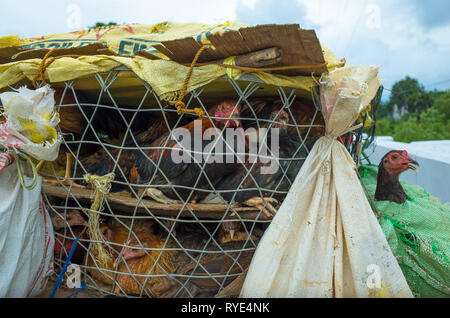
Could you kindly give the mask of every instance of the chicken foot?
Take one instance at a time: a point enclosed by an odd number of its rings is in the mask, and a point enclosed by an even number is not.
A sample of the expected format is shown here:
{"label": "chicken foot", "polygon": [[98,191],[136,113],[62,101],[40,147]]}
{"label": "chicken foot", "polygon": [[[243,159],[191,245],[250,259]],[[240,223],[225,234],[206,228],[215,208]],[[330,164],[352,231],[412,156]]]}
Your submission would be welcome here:
{"label": "chicken foot", "polygon": [[243,204],[251,207],[255,207],[262,210],[265,215],[270,218],[274,215],[276,214],[277,210],[273,205],[275,205],[279,202],[276,199],[268,197],[260,198],[262,197],[253,197],[243,202]]}
{"label": "chicken foot", "polygon": [[168,198],[163,192],[155,188],[147,188],[145,191],[144,197],[145,196],[147,196],[160,203],[167,204],[175,204],[179,203],[179,201]]}

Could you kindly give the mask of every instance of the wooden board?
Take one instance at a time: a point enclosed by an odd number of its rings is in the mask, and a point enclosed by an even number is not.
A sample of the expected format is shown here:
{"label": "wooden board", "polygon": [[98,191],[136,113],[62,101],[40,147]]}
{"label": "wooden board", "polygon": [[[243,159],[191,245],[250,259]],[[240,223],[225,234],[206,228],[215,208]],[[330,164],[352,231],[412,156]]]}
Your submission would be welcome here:
{"label": "wooden board", "polygon": [[[140,201],[135,198],[111,194],[107,196],[107,201],[112,209],[125,214],[133,215],[135,210],[137,215],[150,215],[146,209],[150,210],[155,216],[177,216],[179,212],[183,207],[183,204],[164,204],[149,200],[144,199]],[[75,198],[82,203],[86,203],[86,207],[89,207],[93,196],[93,190],[89,189],[73,188],[52,185],[44,182],[42,185],[42,192],[48,196],[64,199],[67,198],[71,199]],[[179,217],[193,217],[189,209],[199,218],[202,219],[221,219],[228,208],[226,205],[212,204],[200,204],[188,203],[189,210],[186,206],[181,213]],[[239,214],[242,219],[246,219],[255,220],[258,216],[258,220],[266,220],[270,219],[257,209],[252,207],[235,207],[227,212],[230,214],[233,210]],[[234,219],[239,218],[236,216],[230,217],[229,214],[225,219]]]}
{"label": "wooden board", "polygon": [[[213,47],[205,49],[197,61],[200,63],[213,61],[244,54],[273,47],[279,47],[283,53],[280,61],[272,66],[313,65],[319,65],[325,62],[321,46],[314,30],[302,30],[298,24],[291,24],[281,25],[269,24],[267,25],[259,25],[254,27],[242,28],[237,31],[229,31],[207,35],[208,40],[212,43]],[[190,63],[193,59],[196,53],[202,44],[191,36],[186,38],[169,41],[164,41],[153,47],[167,56],[171,60],[181,63]],[[327,71],[327,66],[316,66],[302,69],[275,71],[273,72],[288,75],[310,75],[313,71],[317,76]]]}
{"label": "wooden board", "polygon": [[[269,48],[277,47],[283,52],[280,61],[270,66],[319,65],[325,62],[319,41],[314,30],[304,30],[297,24],[291,24],[281,25],[269,24],[244,28],[211,34],[207,36],[212,45],[203,51],[198,60],[199,63],[223,60],[228,57],[241,55]],[[169,59],[181,63],[191,63],[195,55],[203,44],[192,37],[185,38],[168,41],[163,41],[159,44],[154,44],[153,48],[165,55]],[[50,49],[25,49],[19,46],[0,48],[0,64],[35,58],[42,58]],[[101,54],[118,55],[100,43],[95,43],[79,47],[58,49],[52,56],[69,54],[86,55],[96,55]],[[317,76],[327,71],[327,66],[317,66],[303,69],[283,70],[273,72],[286,75],[310,75],[313,71]],[[158,57],[145,51],[140,51],[136,54],[151,59],[157,59]]]}

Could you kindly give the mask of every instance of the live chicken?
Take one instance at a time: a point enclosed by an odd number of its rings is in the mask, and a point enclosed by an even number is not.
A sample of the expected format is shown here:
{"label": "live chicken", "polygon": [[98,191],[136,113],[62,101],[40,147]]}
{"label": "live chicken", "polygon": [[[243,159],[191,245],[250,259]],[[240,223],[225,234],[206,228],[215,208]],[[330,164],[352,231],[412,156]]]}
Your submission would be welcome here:
{"label": "live chicken", "polygon": [[[212,120],[204,116],[199,119],[181,127],[181,132],[187,132],[189,140],[186,146],[186,157],[182,158],[179,163],[172,154],[179,152],[180,147],[178,141],[171,137],[168,131],[153,142],[144,143],[140,145],[144,149],[134,150],[123,150],[117,163],[125,174],[125,180],[121,173],[116,173],[116,180],[125,181],[131,184],[141,184],[150,185],[146,191],[147,195],[156,200],[165,203],[172,203],[177,200],[190,201],[196,201],[207,195],[206,190],[210,189],[225,175],[233,171],[237,166],[237,159],[233,163],[203,162],[204,156],[200,154],[200,162],[196,162],[198,157],[194,153],[197,142],[201,147],[200,152],[204,151],[206,146],[211,143],[211,139],[215,138],[211,129],[215,123],[218,130],[227,127],[241,127],[241,123],[238,119],[240,111],[240,105],[236,105],[236,101],[226,100],[213,106],[208,111],[208,115],[216,117]],[[103,175],[112,171],[114,167],[114,161],[103,154],[99,153],[82,161],[90,174]],[[225,146],[224,138],[220,138],[218,142],[222,144],[222,148],[224,153],[233,155],[236,151],[237,144],[233,150]],[[196,135],[195,127],[199,127],[199,136]],[[210,140],[204,139],[207,134]],[[196,183],[196,189],[192,189]]]}
{"label": "live chicken", "polygon": [[409,156],[406,150],[401,151],[399,150],[394,150],[387,153],[380,161],[377,179],[377,185],[375,193],[375,199],[381,201],[385,200],[395,202],[401,204],[407,200],[407,196],[399,181],[399,175],[403,172],[409,169],[416,170],[419,164]]}
{"label": "live chicken", "polygon": [[[272,158],[266,160],[259,158],[254,162],[249,160],[238,167],[237,171],[224,177],[217,185],[216,187],[223,199],[228,202],[232,201],[259,208],[269,217],[276,212],[275,205],[284,198],[291,185],[294,181],[307,155],[306,146],[302,146],[301,139],[298,134],[289,128],[290,120],[289,114],[285,111],[268,106],[268,108],[272,110],[267,121],[261,123],[259,128],[278,128],[278,134],[273,130],[269,129],[265,143],[267,148],[273,153],[266,154]],[[307,139],[310,147],[318,136],[305,138],[305,134],[303,134],[303,138]],[[278,149],[271,148],[273,141],[277,142]],[[210,195],[212,202],[221,200]],[[260,129],[257,132],[258,136],[265,131]]]}

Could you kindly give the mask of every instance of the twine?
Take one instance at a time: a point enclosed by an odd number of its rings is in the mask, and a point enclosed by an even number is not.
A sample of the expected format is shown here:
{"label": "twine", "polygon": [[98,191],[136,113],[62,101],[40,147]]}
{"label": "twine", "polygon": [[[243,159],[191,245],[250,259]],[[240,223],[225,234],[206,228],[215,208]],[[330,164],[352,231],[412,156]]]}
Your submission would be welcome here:
{"label": "twine", "polygon": [[[56,56],[49,59],[50,55],[54,52],[58,50],[57,48],[53,48],[46,53],[42,59],[40,65],[39,64],[38,74],[33,78],[32,83],[35,89],[36,87],[37,89],[37,80],[41,80],[43,84],[44,85],[48,84],[47,83],[45,79],[45,74],[44,76],[45,71],[48,67],[51,64],[56,60],[65,57],[76,58],[84,56],[85,55],[75,54],[68,54]],[[120,54],[117,56],[134,58],[134,56],[128,55],[120,55]]]}
{"label": "twine", "polygon": [[84,180],[92,185],[94,189],[94,198],[89,211],[89,219],[88,226],[90,238],[96,241],[95,243],[91,243],[93,254],[100,263],[104,266],[110,262],[112,262],[112,255],[106,250],[101,242],[103,239],[101,236],[99,226],[99,212],[103,211],[103,202],[104,196],[108,194],[111,188],[111,183],[115,177],[115,173],[110,173],[103,176],[100,176],[89,174],[84,175]]}

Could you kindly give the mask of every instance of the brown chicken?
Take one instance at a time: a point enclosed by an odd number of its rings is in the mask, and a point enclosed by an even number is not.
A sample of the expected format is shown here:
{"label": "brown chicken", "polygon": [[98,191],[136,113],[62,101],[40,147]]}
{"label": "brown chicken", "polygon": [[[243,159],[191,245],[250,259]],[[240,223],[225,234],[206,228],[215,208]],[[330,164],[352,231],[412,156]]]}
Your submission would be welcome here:
{"label": "brown chicken", "polygon": [[[216,189],[220,191],[222,198],[228,202],[237,202],[249,206],[254,206],[261,210],[270,218],[276,211],[275,204],[283,200],[291,185],[294,181],[300,169],[308,154],[307,152],[316,140],[318,136],[311,137],[304,131],[299,138],[297,132],[290,130],[292,122],[288,113],[284,110],[276,109],[277,105],[267,104],[267,110],[273,110],[268,114],[267,121],[260,122],[260,128],[269,128],[266,141],[267,147],[273,151],[272,146],[272,142],[276,142],[278,154],[267,152],[273,159],[269,161],[264,161],[259,157],[254,164],[249,160],[243,165],[239,166],[236,171],[226,176],[217,184]],[[302,145],[300,138],[305,139],[309,147]],[[264,134],[264,130],[258,128],[257,133],[259,135]],[[273,128],[278,128],[278,134],[274,134]],[[262,144],[258,144],[258,150]],[[274,121],[270,126],[270,121]]]}
{"label": "brown chicken", "polygon": [[[289,108],[283,108],[287,115],[287,133],[293,138],[300,140],[300,137],[305,140],[305,145],[309,147],[317,139],[324,134],[325,130],[324,120],[321,112],[317,111],[312,101],[300,99],[297,99],[291,104]],[[284,105],[281,100],[274,98],[265,98],[250,101],[251,109],[247,106],[242,112],[242,117],[248,118],[242,120],[245,128],[252,127],[258,128],[255,118],[255,113],[258,119],[260,127],[268,127],[271,114],[275,111],[280,111]]]}
{"label": "brown chicken", "polygon": [[[130,274],[150,275],[169,274],[174,272],[173,257],[174,252],[169,251],[151,250],[163,248],[165,240],[153,234],[155,226],[154,221],[149,221],[135,220],[132,230],[140,241],[140,244],[128,228],[115,220],[111,220],[105,224],[102,224],[101,231],[107,244],[103,244],[111,257],[105,264],[100,261],[92,254],[88,255],[87,260],[88,272],[96,279],[106,284],[110,285],[113,283],[114,271],[117,271],[115,292],[118,294],[121,292],[127,294],[146,294],[146,292],[152,297],[167,297],[174,288],[174,283],[172,279],[168,277],[147,277],[131,276]],[[155,266],[155,260],[159,261]]]}
{"label": "brown chicken", "polygon": [[[190,161],[175,162],[173,155],[174,147],[178,147],[177,141],[171,138],[169,131],[150,143],[143,143],[139,146],[148,148],[137,150],[133,149],[123,150],[119,159],[118,163],[124,174],[116,173],[116,180],[137,184],[148,184],[152,186],[148,188],[146,194],[158,201],[166,203],[181,199],[185,201],[197,201],[207,194],[206,190],[211,189],[208,179],[214,185],[225,175],[233,171],[237,167],[236,159],[231,163],[208,162],[203,169],[192,158],[188,150],[195,150],[195,144],[200,141],[202,151],[211,142],[195,135],[195,127],[199,127],[199,131],[203,136],[206,130],[213,127],[213,120],[216,127],[220,129],[226,127],[241,127],[240,121],[236,119],[240,112],[240,106],[234,101],[225,100],[211,107],[208,111],[210,116],[219,117],[211,120],[205,116],[182,127],[190,136],[190,142],[186,154]],[[82,161],[90,174],[104,175],[114,170],[114,164],[113,160],[100,154],[96,154]],[[223,152],[233,154],[232,150],[224,145]],[[121,185],[113,185],[113,191],[121,189]],[[198,178],[197,189],[193,190],[189,188],[194,186]]]}
{"label": "brown chicken", "polygon": [[[96,140],[91,128],[86,129],[87,123],[86,116],[100,140],[105,140],[111,143],[121,144],[123,136],[128,127],[126,126],[132,121],[130,128],[138,142],[147,142],[152,141],[167,131],[167,126],[164,119],[159,116],[161,112],[159,110],[151,111],[141,111],[135,117],[135,110],[126,108],[119,111],[112,106],[106,107],[94,107],[90,105],[94,103],[87,98],[81,91],[76,91],[76,98],[71,90],[67,89],[62,99],[64,90],[59,88],[55,88],[55,103],[59,106],[58,110],[60,119],[59,127],[63,133],[71,133],[76,134],[78,138],[86,131],[85,140]],[[168,123],[174,124],[174,120],[178,118],[173,112],[164,112]],[[128,143],[133,141],[128,133],[127,141]],[[88,146],[87,149],[94,149]],[[82,107],[81,111],[78,103]]]}
{"label": "brown chicken", "polygon": [[[195,249],[206,251],[202,253],[194,253],[190,251],[182,252],[178,253],[177,262],[178,266],[174,274],[182,274],[178,279],[183,282],[188,279],[190,283],[199,289],[195,297],[212,297],[216,295],[222,287],[219,284],[226,286],[234,280],[239,275],[248,270],[254,251],[249,249],[238,252],[235,251],[245,248],[251,247],[242,241],[235,241],[233,240],[220,245],[224,252],[215,252],[219,249],[211,244],[206,248],[203,242],[198,241],[196,245],[189,247]],[[193,275],[189,279],[183,275]],[[191,260],[192,256],[196,260]],[[190,258],[187,254],[190,254]]]}
{"label": "brown chicken", "polygon": [[407,200],[407,196],[399,181],[399,175],[403,172],[409,169],[416,170],[419,164],[408,155],[407,151],[394,150],[387,153],[380,161],[377,179],[377,185],[375,193],[375,199],[380,201],[387,200],[401,204]]}
{"label": "brown chicken", "polygon": [[147,249],[160,249],[165,247],[164,240],[145,230],[135,233],[141,242],[140,244],[137,239],[133,237],[124,244],[129,246],[122,249],[122,255],[123,259],[117,258],[115,262],[118,267],[118,271],[125,274],[117,274],[115,292],[118,296],[122,292],[126,294],[145,294],[144,289],[151,297],[166,298],[171,297],[178,289],[180,285],[168,276],[158,277],[154,277],[130,276],[130,274],[137,275],[171,275],[174,271],[174,256],[175,252],[168,251],[146,250]]}
{"label": "brown chicken", "polygon": [[[90,105],[94,103],[85,97],[81,91],[76,91],[76,98],[71,90],[67,89],[65,93],[63,88],[55,88],[55,101],[60,119],[59,126],[66,142],[60,149],[59,157],[53,162],[57,175],[65,178],[62,182],[67,185],[71,184],[79,185],[68,180],[72,175],[72,168],[74,161],[72,152],[80,158],[88,157],[86,165],[89,166],[103,160],[113,161],[106,151],[98,145],[90,142],[80,143],[80,140],[97,142],[99,137],[100,142],[117,146],[122,144],[127,125],[132,121],[125,145],[127,147],[149,143],[168,131],[168,126],[173,127],[178,116],[171,112],[165,112],[165,116],[158,116],[161,111],[144,111],[135,116],[135,110],[121,110],[121,114],[115,108],[95,107]],[[41,162],[37,169],[53,176],[54,170],[48,164]],[[113,156],[117,156],[119,149],[106,146]],[[77,167],[80,172],[77,177],[82,177],[85,172],[78,163]],[[44,180],[53,184],[60,184],[54,180]],[[94,129],[87,127],[87,118]],[[131,134],[135,137],[135,143]]]}
{"label": "brown chicken", "polygon": [[[249,266],[254,251],[219,253],[201,253],[202,250],[217,251],[218,247],[214,243],[207,244],[209,236],[200,230],[200,225],[193,223],[177,232],[177,238],[181,246],[170,238],[164,246],[166,240],[158,230],[153,221],[134,221],[133,231],[137,237],[128,234],[129,230],[117,221],[111,220],[101,226],[101,230],[106,241],[105,247],[112,257],[106,264],[102,264],[95,256],[91,255],[87,258],[88,273],[95,279],[110,286],[115,279],[114,292],[118,295],[147,295],[151,297],[212,297],[217,293],[220,287],[217,282],[224,280],[228,285],[236,276],[214,278],[209,278],[209,275],[239,274]],[[220,230],[216,235],[217,242],[221,242],[221,248],[234,251],[243,248],[245,243],[237,240],[245,240],[246,238],[240,237],[242,229],[238,224],[233,227],[227,226],[234,232],[235,239],[230,241],[229,232]],[[194,274],[187,283],[186,275]],[[157,250],[163,248],[170,249],[163,251]],[[147,275],[163,275],[150,277]],[[257,240],[256,236],[251,238]]]}

